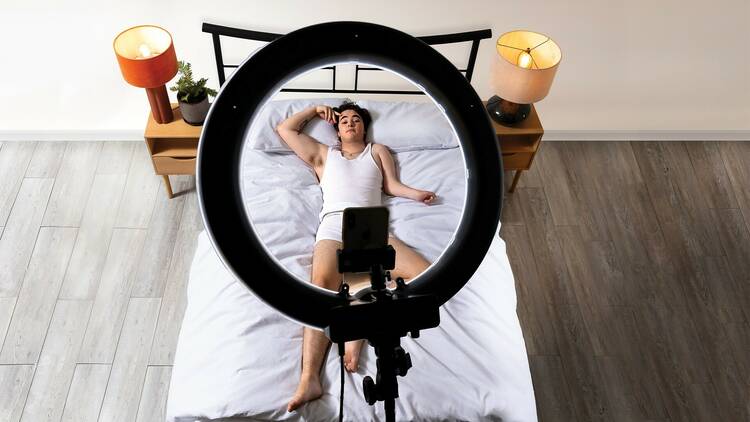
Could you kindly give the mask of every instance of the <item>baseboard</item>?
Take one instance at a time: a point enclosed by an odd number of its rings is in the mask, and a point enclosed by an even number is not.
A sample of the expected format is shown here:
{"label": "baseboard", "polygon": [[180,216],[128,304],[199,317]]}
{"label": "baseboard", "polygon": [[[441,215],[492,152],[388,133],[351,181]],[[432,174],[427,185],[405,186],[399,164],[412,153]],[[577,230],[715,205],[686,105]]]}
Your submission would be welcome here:
{"label": "baseboard", "polygon": [[567,130],[546,130],[543,139],[546,141],[750,141],[750,130],[719,130],[715,131],[665,130],[651,130],[647,131],[625,130],[589,130],[585,131]]}
{"label": "baseboard", "polygon": [[[645,131],[623,130],[546,130],[543,139],[547,141],[750,141],[750,130],[691,131],[687,130],[657,130]],[[0,141],[143,141],[143,131],[137,130],[103,131],[0,131]]]}
{"label": "baseboard", "polygon": [[80,131],[71,130],[69,131],[4,131],[0,130],[0,141],[144,141],[144,134],[143,130],[130,130],[108,131],[102,130]]}

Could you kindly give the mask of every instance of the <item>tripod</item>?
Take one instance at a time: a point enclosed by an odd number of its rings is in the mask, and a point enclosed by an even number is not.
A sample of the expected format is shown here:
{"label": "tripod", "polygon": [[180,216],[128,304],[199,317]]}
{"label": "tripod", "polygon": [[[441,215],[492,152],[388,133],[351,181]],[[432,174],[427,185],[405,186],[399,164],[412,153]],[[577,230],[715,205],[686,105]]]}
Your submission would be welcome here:
{"label": "tripod", "polygon": [[438,304],[432,295],[407,295],[404,279],[398,278],[396,289],[392,291],[386,288],[386,281],[390,281],[390,273],[384,269],[393,269],[395,262],[395,251],[391,245],[380,248],[353,251],[344,249],[338,251],[339,272],[355,272],[369,269],[371,285],[356,294],[354,298],[349,297],[348,286],[343,285],[340,294],[351,299],[346,305],[332,309],[332,324],[324,330],[330,340],[337,343],[366,338],[375,350],[377,370],[375,381],[371,376],[364,377],[363,386],[365,399],[368,404],[373,405],[378,401],[383,401],[387,421],[395,421],[395,400],[398,396],[398,385],[397,376],[405,376],[412,365],[410,356],[400,345],[400,339],[408,334],[417,339],[420,330],[439,326]]}

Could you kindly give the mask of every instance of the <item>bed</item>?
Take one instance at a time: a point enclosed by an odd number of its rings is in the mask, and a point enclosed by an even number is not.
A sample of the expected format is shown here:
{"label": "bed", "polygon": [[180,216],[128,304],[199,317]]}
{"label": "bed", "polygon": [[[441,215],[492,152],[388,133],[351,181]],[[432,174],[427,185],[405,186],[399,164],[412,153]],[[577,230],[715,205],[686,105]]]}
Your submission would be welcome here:
{"label": "bed", "polygon": [[[337,354],[329,353],[322,372],[323,397],[290,414],[285,407],[296,387],[300,371],[302,328],[259,300],[224,267],[205,233],[200,234],[189,277],[186,308],[175,355],[167,407],[167,421],[238,420],[286,420],[325,421],[338,419],[340,366]],[[477,420],[536,421],[536,407],[524,341],[516,311],[515,287],[503,240],[496,236],[480,267],[461,291],[440,308],[441,326],[423,332],[419,339],[402,338],[402,347],[411,354],[414,365],[407,376],[399,379],[399,398],[396,403],[397,420]],[[452,237],[461,215],[465,192],[465,170],[459,144],[441,124],[437,108],[428,103],[367,101],[357,101],[374,113],[370,141],[382,143],[392,150],[402,181],[411,186],[436,192],[440,200],[431,207],[405,199],[384,196],[383,204],[389,207],[391,232],[431,261],[435,261]],[[242,157],[242,187],[247,209],[251,211],[253,225],[271,254],[289,271],[303,281],[309,279],[313,245],[323,199],[313,170],[268,132],[275,120],[311,103],[340,103],[342,98],[269,102],[263,112],[267,114],[249,131]],[[376,373],[374,352],[368,346],[362,353],[358,372],[345,375],[344,420],[384,420],[382,405],[368,406],[363,399],[362,378]],[[401,127],[394,132],[393,116],[402,115],[404,109],[434,119],[427,132]],[[323,143],[333,142],[324,124],[304,129]],[[498,233],[499,227],[486,228]]]}

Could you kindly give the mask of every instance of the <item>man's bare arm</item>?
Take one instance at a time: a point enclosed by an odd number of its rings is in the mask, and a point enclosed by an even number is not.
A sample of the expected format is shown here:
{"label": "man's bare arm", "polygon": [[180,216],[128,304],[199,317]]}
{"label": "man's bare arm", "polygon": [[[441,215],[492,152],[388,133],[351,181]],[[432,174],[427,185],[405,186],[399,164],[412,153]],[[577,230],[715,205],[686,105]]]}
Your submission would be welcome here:
{"label": "man's bare arm", "polygon": [[317,117],[316,107],[312,106],[301,111],[291,116],[279,124],[276,128],[277,132],[287,145],[305,162],[314,167],[319,163],[327,149],[325,145],[321,144],[308,135],[303,133],[302,130],[309,121]]}
{"label": "man's bare arm", "polygon": [[376,144],[373,147],[379,158],[382,165],[383,175],[383,189],[386,194],[393,196],[402,197],[429,204],[433,202],[436,196],[433,192],[415,189],[401,183],[396,172],[394,160],[386,147]]}

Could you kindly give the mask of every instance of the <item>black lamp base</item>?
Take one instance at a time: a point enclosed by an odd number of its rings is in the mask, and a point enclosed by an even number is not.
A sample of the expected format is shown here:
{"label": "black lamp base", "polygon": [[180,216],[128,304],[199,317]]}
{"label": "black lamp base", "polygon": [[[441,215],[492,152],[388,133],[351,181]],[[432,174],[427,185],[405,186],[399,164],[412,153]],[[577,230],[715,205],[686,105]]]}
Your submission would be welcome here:
{"label": "black lamp base", "polygon": [[491,117],[497,122],[501,124],[515,124],[527,118],[531,110],[530,104],[518,104],[503,99],[498,96],[493,96],[488,100],[486,108]]}

